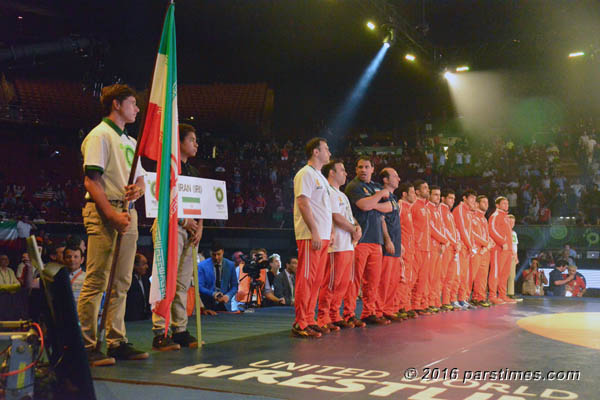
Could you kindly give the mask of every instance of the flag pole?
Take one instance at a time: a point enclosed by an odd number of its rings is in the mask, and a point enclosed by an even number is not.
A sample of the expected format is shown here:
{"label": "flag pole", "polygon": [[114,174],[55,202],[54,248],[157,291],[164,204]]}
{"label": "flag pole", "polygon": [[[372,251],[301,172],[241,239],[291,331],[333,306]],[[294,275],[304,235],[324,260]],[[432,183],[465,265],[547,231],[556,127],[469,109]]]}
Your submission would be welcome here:
{"label": "flag pole", "polygon": [[193,271],[195,302],[196,324],[197,333],[198,337],[198,348],[201,348],[203,343],[202,339],[201,320],[201,311],[199,291],[198,265],[198,250],[196,246],[193,246]]}
{"label": "flag pole", "polygon": [[[118,258],[120,251],[123,233],[118,232],[110,271],[100,323],[97,336],[96,350],[101,351],[102,344],[104,340],[108,306],[110,305],[110,300]],[[150,92],[156,71],[153,70],[148,88],[148,99],[142,120],[138,130],[136,148],[128,180],[128,186],[133,184],[138,163],[140,156],[140,145],[145,126],[147,112],[149,107],[150,99]],[[133,204],[128,201],[124,200],[124,205],[125,211],[129,214]],[[167,7],[163,21],[166,20],[168,10],[173,1],[170,1]],[[160,47],[160,40],[159,38],[156,54],[157,54]],[[162,37],[162,29],[161,34]]]}

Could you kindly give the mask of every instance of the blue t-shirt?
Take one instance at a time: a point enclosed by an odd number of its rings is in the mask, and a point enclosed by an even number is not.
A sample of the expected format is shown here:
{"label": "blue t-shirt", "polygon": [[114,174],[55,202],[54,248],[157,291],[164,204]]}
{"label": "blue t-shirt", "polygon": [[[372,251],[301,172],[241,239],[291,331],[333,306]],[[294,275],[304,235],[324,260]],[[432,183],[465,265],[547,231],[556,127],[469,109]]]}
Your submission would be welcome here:
{"label": "blue t-shirt", "polygon": [[362,210],[356,206],[356,202],[363,198],[369,197],[373,195],[383,187],[374,182],[365,183],[356,177],[346,185],[345,193],[350,201],[353,215],[361,227],[362,232],[362,236],[358,243],[366,243],[383,244],[383,236],[380,218],[382,214],[375,209],[367,211]]}
{"label": "blue t-shirt", "polygon": [[553,295],[554,296],[565,296],[566,294],[566,288],[564,284],[562,285],[555,285],[554,282],[557,281],[563,280],[564,278],[562,274],[559,270],[555,268],[553,271],[551,271],[549,275],[550,279],[550,283],[549,288]]}
{"label": "blue t-shirt", "polygon": [[389,254],[385,249],[385,244],[383,247],[383,252],[384,256],[393,257],[401,257],[401,230],[399,208],[396,196],[392,194],[387,200],[382,200],[383,203],[387,201],[391,202],[393,210],[390,212],[384,214],[387,230],[390,237],[395,248],[395,254]]}

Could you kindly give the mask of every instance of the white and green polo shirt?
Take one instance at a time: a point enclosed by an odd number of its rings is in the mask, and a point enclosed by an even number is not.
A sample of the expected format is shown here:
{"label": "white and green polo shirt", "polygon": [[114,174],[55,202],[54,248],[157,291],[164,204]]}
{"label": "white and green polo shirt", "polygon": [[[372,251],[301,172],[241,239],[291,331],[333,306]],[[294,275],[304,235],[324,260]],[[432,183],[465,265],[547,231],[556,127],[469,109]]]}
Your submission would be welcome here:
{"label": "white and green polo shirt", "polygon": [[[81,148],[83,156],[83,164],[84,172],[97,169],[102,175],[100,181],[108,200],[123,200],[125,195],[124,188],[127,184],[134,157],[136,145],[136,140],[127,135],[126,131],[121,130],[110,118],[104,118],[86,137],[83,142]],[[139,159],[134,180],[145,174]],[[85,194],[86,199],[91,199],[90,193]]]}

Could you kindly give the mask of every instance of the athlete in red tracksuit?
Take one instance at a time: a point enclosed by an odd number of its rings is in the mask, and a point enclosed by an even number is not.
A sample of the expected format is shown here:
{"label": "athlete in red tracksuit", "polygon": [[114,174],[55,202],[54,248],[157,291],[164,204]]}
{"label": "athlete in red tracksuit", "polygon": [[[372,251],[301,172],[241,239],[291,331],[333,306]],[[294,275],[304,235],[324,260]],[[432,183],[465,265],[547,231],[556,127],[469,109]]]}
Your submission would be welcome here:
{"label": "athlete in red tracksuit", "polygon": [[415,254],[414,233],[411,209],[413,204],[416,200],[416,194],[413,185],[407,182],[401,185],[398,190],[402,197],[400,203],[401,232],[402,254],[402,269],[401,278],[397,293],[397,304],[396,306],[399,311],[402,318],[411,317],[416,317],[417,315],[411,301],[414,286],[416,281]]}
{"label": "athlete in red tracksuit", "polygon": [[[384,325],[391,322],[387,319],[377,316],[377,293],[381,276],[383,256],[382,247],[384,243],[381,219],[382,213],[390,212],[392,206],[388,200],[390,192],[371,180],[373,172],[373,165],[367,157],[362,157],[357,161],[356,170],[356,177],[346,185],[345,192],[351,203],[353,215],[360,225],[362,230],[362,235],[355,249],[355,260],[351,283],[344,297],[344,319],[358,327],[363,327],[367,323]],[[363,305],[361,319],[356,318],[355,314],[356,302],[359,290],[362,285]]]}
{"label": "athlete in red tracksuit", "polygon": [[384,317],[391,321],[400,321],[396,299],[397,288],[401,279],[402,268],[401,253],[402,253],[400,215],[399,205],[393,192],[398,188],[400,178],[395,169],[387,167],[380,172],[380,179],[383,184],[384,190],[390,191],[389,202],[392,206],[392,211],[383,214],[382,226],[384,235],[383,258],[383,267],[377,297],[377,317]]}
{"label": "athlete in red tracksuit", "polygon": [[[475,250],[470,260],[469,273],[469,279],[467,289],[467,299],[469,299],[473,290],[473,286],[481,266],[483,253],[487,252],[487,247],[489,243],[485,236],[485,229],[480,219],[478,218],[476,210],[471,210],[472,218],[472,237]],[[471,305],[478,306],[479,304],[475,297],[470,302]]]}
{"label": "athlete in red tracksuit", "polygon": [[340,186],[345,184],[347,175],[343,163],[338,160],[332,160],[322,168],[323,175],[326,176],[331,187],[331,205],[334,228],[334,240],[328,250],[328,259],[323,279],[319,293],[317,323],[319,327],[335,330],[342,328],[351,328],[355,325],[342,319],[339,311],[345,294],[350,283],[350,278],[354,261],[354,245],[360,238],[362,233],[360,227],[353,217],[350,203],[346,195],[339,190]]}
{"label": "athlete in red tracksuit", "polygon": [[477,208],[475,212],[475,216],[480,222],[482,229],[482,234],[487,244],[486,246],[481,248],[479,252],[479,256],[480,264],[475,273],[473,291],[473,299],[479,306],[488,307],[490,305],[486,300],[487,295],[486,293],[488,278],[488,274],[490,266],[490,251],[495,245],[489,234],[489,227],[485,214],[488,208],[488,198],[484,195],[477,196]]}
{"label": "athlete in red tracksuit", "polygon": [[459,281],[457,297],[459,302],[452,305],[456,305],[460,308],[466,309],[473,308],[467,302],[467,290],[469,278],[469,266],[475,247],[472,235],[472,222],[473,214],[470,212],[475,208],[476,198],[476,192],[471,189],[467,189],[463,194],[463,201],[453,210],[453,214],[457,228],[459,232],[461,240],[461,250],[458,255],[458,261]]}
{"label": "athlete in red tracksuit", "polygon": [[442,309],[448,311],[453,309],[452,303],[457,301],[458,281],[458,264],[456,259],[461,249],[461,242],[459,233],[456,227],[454,218],[451,211],[455,201],[455,194],[453,190],[449,189],[445,189],[443,193],[442,201],[440,205],[440,209],[444,223],[445,237],[449,240],[449,244],[442,253],[441,272],[442,294]]}
{"label": "athlete in red tracksuit", "polygon": [[430,212],[431,218],[430,222],[431,230],[431,267],[429,283],[428,303],[430,311],[438,312],[441,305],[441,256],[448,242],[444,232],[444,224],[439,207],[441,193],[441,189],[437,186],[430,187],[430,196],[427,206]]}
{"label": "athlete in red tracksuit", "polygon": [[510,272],[510,263],[513,255],[512,250],[512,233],[508,219],[508,200],[504,197],[498,197],[496,200],[496,210],[489,219],[489,232],[496,245],[492,250],[491,257],[491,267],[488,280],[490,302],[494,304],[511,303],[516,303],[516,301],[507,297],[507,283]]}
{"label": "athlete in red tracksuit", "polygon": [[431,263],[431,225],[430,221],[431,217],[427,204],[429,196],[429,188],[427,182],[418,179],[414,184],[415,191],[417,195],[417,199],[411,208],[411,212],[415,234],[415,263],[417,271],[416,283],[413,292],[413,305],[419,315],[430,315],[430,312],[426,310],[428,306],[429,281],[429,277],[432,266]]}
{"label": "athlete in red tracksuit", "polygon": [[298,249],[298,266],[295,283],[295,306],[296,316],[292,331],[293,335],[304,338],[319,337],[330,330],[322,330],[316,323],[314,317],[317,298],[327,261],[327,251],[332,232],[332,218],[330,192],[329,184],[320,171],[323,165],[329,162],[330,154],[326,140],[321,138],[313,138],[306,144],[306,154],[309,159],[307,164],[294,176],[294,223],[295,233]]}

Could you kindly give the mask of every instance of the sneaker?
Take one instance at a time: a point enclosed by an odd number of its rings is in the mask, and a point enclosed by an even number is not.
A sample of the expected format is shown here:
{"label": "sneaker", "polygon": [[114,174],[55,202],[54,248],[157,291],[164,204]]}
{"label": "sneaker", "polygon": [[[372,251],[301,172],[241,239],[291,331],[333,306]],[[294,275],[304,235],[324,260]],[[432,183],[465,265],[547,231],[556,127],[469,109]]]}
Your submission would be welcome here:
{"label": "sneaker", "polygon": [[426,309],[417,309],[419,310],[415,310],[418,315],[431,315],[431,313]]}
{"label": "sneaker", "polygon": [[321,327],[315,324],[311,325],[310,325],[307,327],[314,331],[324,334],[330,333],[330,331],[327,327],[326,325],[325,325]]}
{"label": "sneaker", "polygon": [[442,305],[441,309],[445,311],[451,311],[455,308],[452,305],[448,304],[443,304],[445,305]]}
{"label": "sneaker", "polygon": [[296,324],[292,326],[291,332],[294,336],[302,338],[317,338],[321,337],[321,333],[313,330],[308,327],[304,329],[300,329],[299,325]]}
{"label": "sneaker", "polygon": [[504,297],[506,298],[501,298],[502,301],[509,304],[516,304],[517,302],[517,301],[508,297]]}
{"label": "sneaker", "polygon": [[472,301],[468,302],[471,307],[476,308],[480,306],[479,301],[477,300],[470,300]]}
{"label": "sneaker", "polygon": [[370,315],[370,316],[361,319],[366,323],[372,325],[387,325],[391,323],[391,321],[387,320],[388,319],[382,317],[378,317],[375,315]]}
{"label": "sneaker", "polygon": [[392,322],[401,322],[401,318],[397,315],[388,315],[384,314],[384,318],[385,318]]}
{"label": "sneaker", "polygon": [[515,295],[508,295],[509,298],[515,300],[517,302],[522,302],[523,300],[523,298],[519,296]]}
{"label": "sneaker", "polygon": [[479,305],[482,307],[486,307],[484,308],[490,307],[490,303],[484,300],[483,300],[479,302]]}
{"label": "sneaker", "polygon": [[467,301],[460,301],[459,303],[463,309],[467,310],[473,308],[474,308],[474,307],[470,305]]}
{"label": "sneaker", "polygon": [[504,303],[501,299],[495,298],[490,298],[489,301],[492,305],[497,305],[504,304]]}
{"label": "sneaker", "polygon": [[398,317],[399,317],[403,320],[407,320],[409,317],[409,315],[407,311],[403,311],[398,313]]}
{"label": "sneaker", "polygon": [[341,328],[333,323],[328,323],[326,326],[331,332],[336,331],[340,331],[341,329]]}
{"label": "sneaker", "polygon": [[357,316],[354,316],[350,318],[346,321],[352,323],[354,326],[355,327],[361,328],[366,326],[366,323],[363,321],[357,318],[355,317]]}
{"label": "sneaker", "polygon": [[109,357],[94,348],[95,349],[87,350],[88,362],[91,367],[106,366],[110,366],[115,365],[116,361],[114,357]]}
{"label": "sneaker", "polygon": [[180,344],[174,342],[171,336],[165,336],[161,334],[154,337],[152,345],[152,349],[156,351],[169,351],[180,350],[181,347]]}
{"label": "sneaker", "polygon": [[354,324],[351,322],[343,320],[341,320],[333,323],[333,325],[334,325],[342,329],[354,328]]}
{"label": "sneaker", "polygon": [[413,318],[413,319],[418,317],[418,315],[416,311],[414,310],[411,310],[407,311],[407,314],[408,318]]}
{"label": "sneaker", "polygon": [[173,341],[181,346],[181,347],[196,348],[198,347],[198,340],[193,336],[186,329],[186,331],[175,333],[173,335]]}
{"label": "sneaker", "polygon": [[117,347],[109,348],[107,352],[108,356],[113,357],[120,360],[143,360],[148,358],[149,354],[140,350],[134,348],[132,344],[123,342]]}
{"label": "sneaker", "polygon": [[438,308],[434,306],[429,306],[428,309],[431,313],[436,313],[440,311],[439,308]]}

